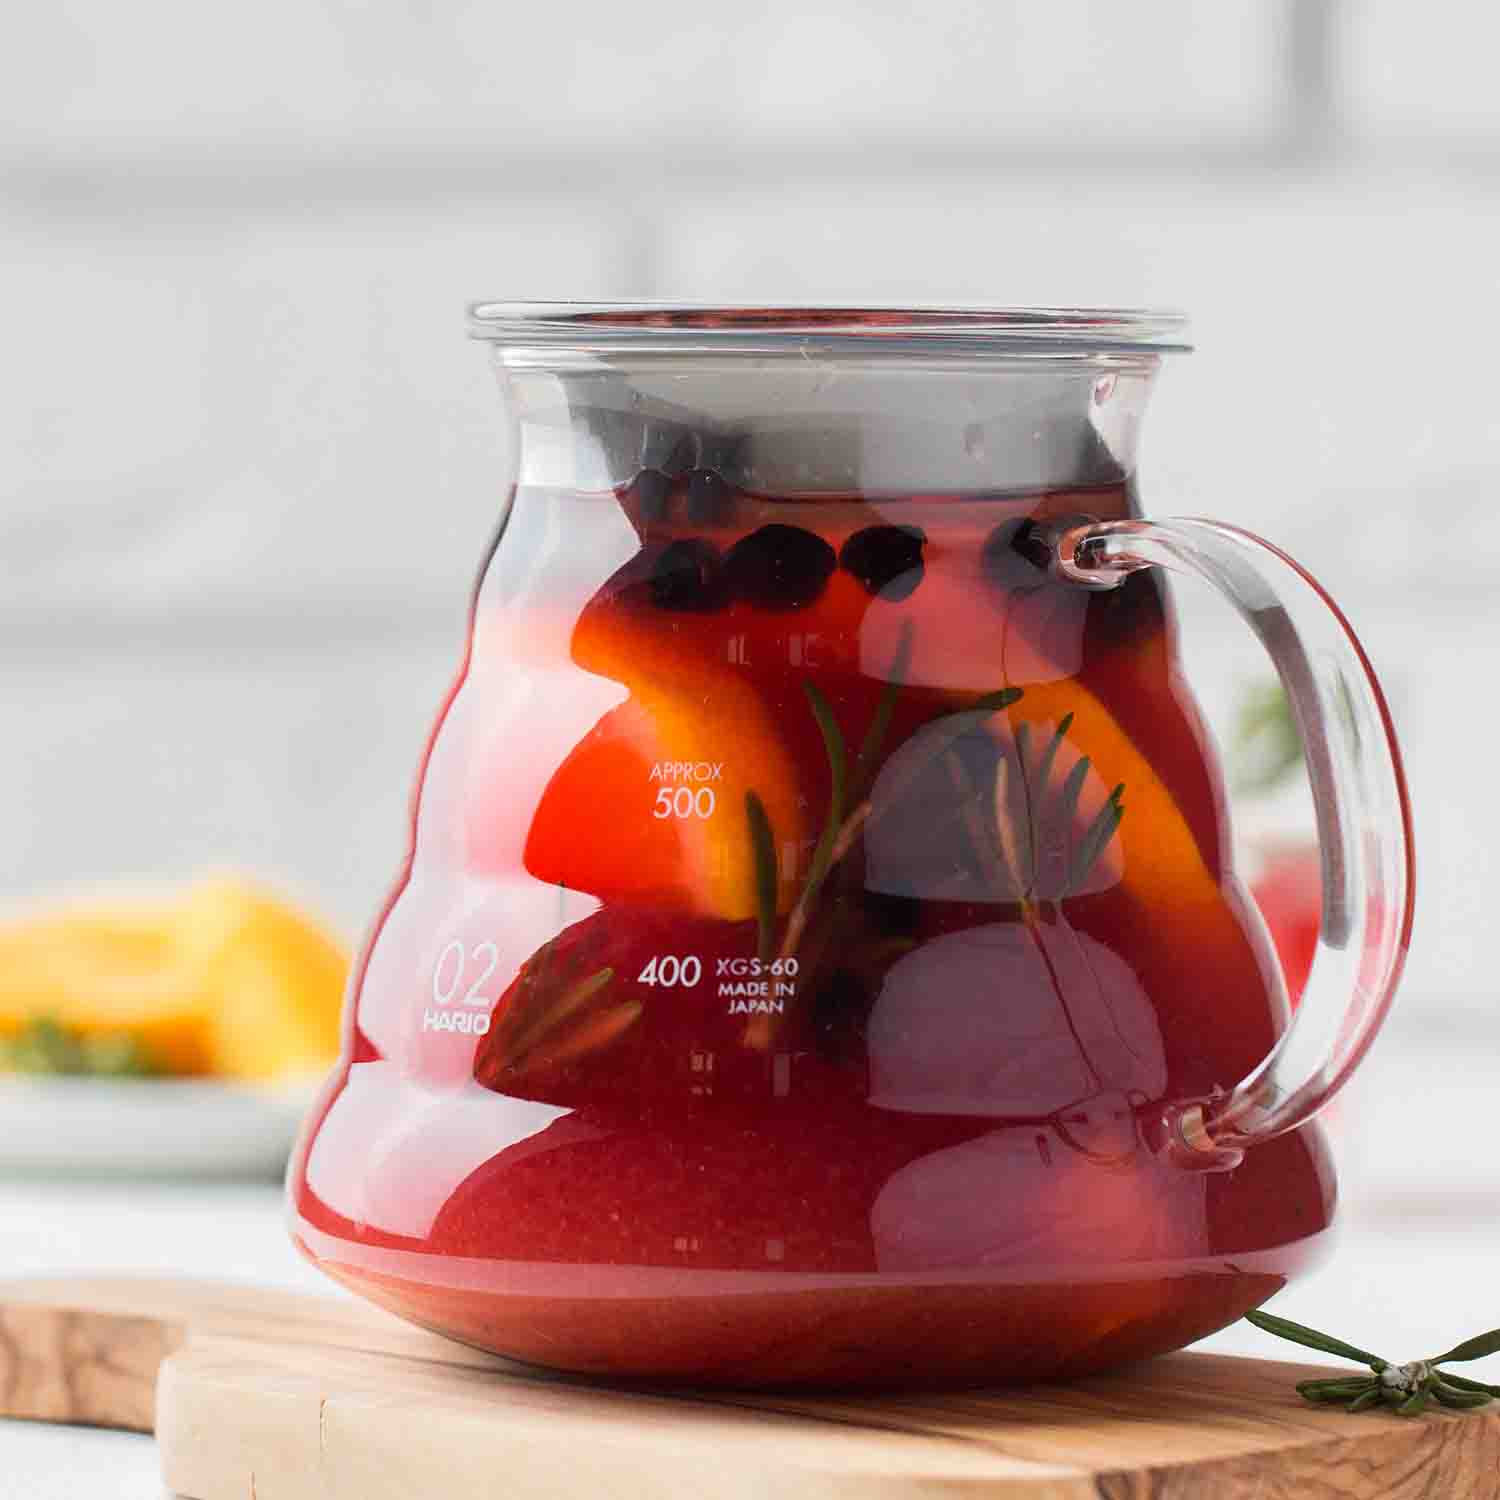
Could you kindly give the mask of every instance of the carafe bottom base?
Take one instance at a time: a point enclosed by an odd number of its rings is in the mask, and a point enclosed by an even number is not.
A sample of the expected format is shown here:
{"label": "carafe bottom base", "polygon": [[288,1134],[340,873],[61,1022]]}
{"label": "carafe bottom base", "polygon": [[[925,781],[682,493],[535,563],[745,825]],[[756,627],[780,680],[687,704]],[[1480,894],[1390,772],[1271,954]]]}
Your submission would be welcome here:
{"label": "carafe bottom base", "polygon": [[1225,1327],[1281,1290],[1291,1275],[1306,1270],[1316,1254],[1308,1241],[1286,1252],[1287,1270],[1163,1273],[1159,1266],[1139,1279],[1081,1282],[819,1286],[806,1289],[708,1294],[550,1296],[435,1285],[316,1256],[299,1236],[299,1246],[325,1273],[389,1311],[441,1335],[548,1372],[630,1383],[718,1388],[885,1391],[977,1388],[1079,1378],[1176,1350]]}

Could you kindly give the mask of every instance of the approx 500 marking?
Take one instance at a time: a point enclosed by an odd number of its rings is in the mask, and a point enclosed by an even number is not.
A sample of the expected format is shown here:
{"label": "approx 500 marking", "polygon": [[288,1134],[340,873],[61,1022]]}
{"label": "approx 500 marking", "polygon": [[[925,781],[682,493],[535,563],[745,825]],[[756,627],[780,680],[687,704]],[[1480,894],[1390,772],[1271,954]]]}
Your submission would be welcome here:
{"label": "approx 500 marking", "polygon": [[716,806],[716,793],[712,787],[701,787],[695,790],[684,785],[674,788],[660,787],[657,791],[652,815],[657,819],[697,817],[704,820],[712,815]]}

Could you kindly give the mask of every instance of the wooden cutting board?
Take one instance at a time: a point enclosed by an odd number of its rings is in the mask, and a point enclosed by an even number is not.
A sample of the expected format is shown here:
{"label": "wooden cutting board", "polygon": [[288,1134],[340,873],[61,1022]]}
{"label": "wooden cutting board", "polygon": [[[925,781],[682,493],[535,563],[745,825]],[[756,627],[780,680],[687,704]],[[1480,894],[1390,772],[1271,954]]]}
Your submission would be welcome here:
{"label": "wooden cutting board", "polygon": [[637,1393],[544,1376],[437,1338],[354,1301],[178,1280],[71,1280],[0,1283],[0,1415],[156,1432],[167,1488],[200,1500],[385,1500],[502,1495],[509,1500],[731,1500],[991,1496],[1019,1500],[1488,1500],[1500,1498],[1500,1409],[1403,1419],[1383,1413],[1354,1416],[1303,1404],[1291,1385],[1315,1371],[1287,1363],[1186,1353],[1073,1385],[937,1396],[882,1397]]}

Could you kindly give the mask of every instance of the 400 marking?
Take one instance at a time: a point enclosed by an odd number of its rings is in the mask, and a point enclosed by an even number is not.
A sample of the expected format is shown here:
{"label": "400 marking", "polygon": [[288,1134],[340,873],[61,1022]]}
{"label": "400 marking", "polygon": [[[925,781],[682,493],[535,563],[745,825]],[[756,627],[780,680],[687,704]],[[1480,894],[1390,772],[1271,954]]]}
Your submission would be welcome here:
{"label": "400 marking", "polygon": [[691,988],[700,982],[703,970],[701,960],[696,956],[665,955],[652,957],[637,976],[637,982],[650,986]]}

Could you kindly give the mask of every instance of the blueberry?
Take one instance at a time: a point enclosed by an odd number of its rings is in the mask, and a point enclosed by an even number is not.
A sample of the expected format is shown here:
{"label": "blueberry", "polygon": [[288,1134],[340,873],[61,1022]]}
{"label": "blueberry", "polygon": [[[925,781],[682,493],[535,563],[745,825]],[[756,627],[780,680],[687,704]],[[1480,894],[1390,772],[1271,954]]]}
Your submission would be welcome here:
{"label": "blueberry", "polygon": [[798,609],[814,601],[825,587],[838,561],[833,547],[820,536],[803,529],[773,522],[742,538],[729,551],[725,567],[734,594],[753,605],[772,610]]}
{"label": "blueberry", "polygon": [[647,468],[639,472],[628,486],[628,492],[635,505],[639,520],[643,522],[656,522],[664,519],[672,482],[668,475],[658,469]]}
{"label": "blueberry", "polygon": [[984,573],[992,584],[1006,590],[1031,589],[1047,581],[1051,551],[1039,526],[1030,517],[1005,521],[994,528],[984,543],[981,558]]}
{"label": "blueberry", "polygon": [[714,525],[724,520],[729,510],[732,498],[731,488],[718,472],[711,469],[699,468],[693,470],[688,477],[688,497],[687,514],[689,521],[695,524]]}
{"label": "blueberry", "polygon": [[667,545],[656,558],[650,572],[649,583],[652,602],[659,608],[672,611],[708,612],[721,607],[729,601],[724,565],[718,550],[708,543],[698,539],[683,539]]}
{"label": "blueberry", "polygon": [[927,535],[915,526],[882,525],[865,528],[850,536],[839,553],[840,566],[859,580],[869,594],[894,602],[908,598],[921,581],[923,570],[923,550]]}

